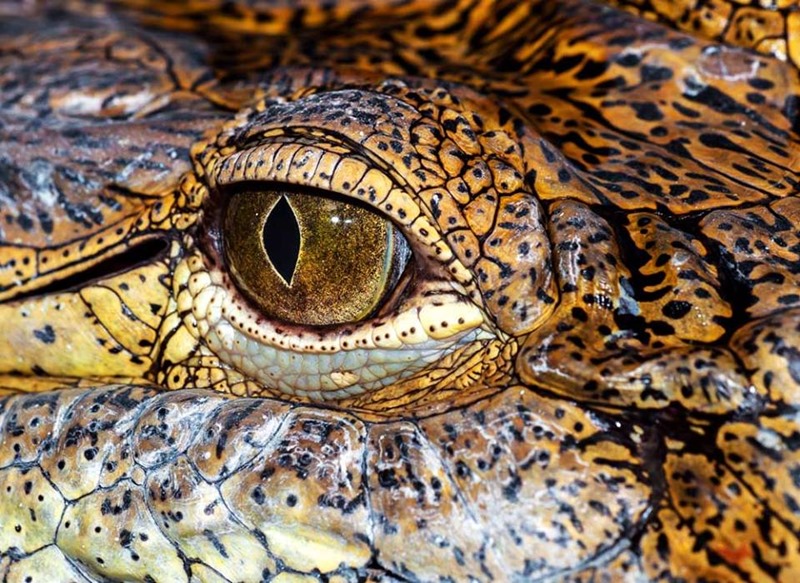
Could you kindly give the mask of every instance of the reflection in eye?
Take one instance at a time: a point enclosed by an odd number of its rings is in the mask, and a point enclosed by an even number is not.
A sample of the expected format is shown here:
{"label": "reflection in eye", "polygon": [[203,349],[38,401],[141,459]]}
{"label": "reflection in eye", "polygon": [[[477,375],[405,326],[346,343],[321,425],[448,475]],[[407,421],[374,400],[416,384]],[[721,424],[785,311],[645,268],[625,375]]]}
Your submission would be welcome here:
{"label": "reflection in eye", "polygon": [[222,230],[226,258],[236,284],[268,317],[291,323],[321,326],[358,321],[376,312],[398,284],[410,257],[409,244],[390,221],[357,203],[318,194],[265,190],[237,192],[231,196],[224,214]]}

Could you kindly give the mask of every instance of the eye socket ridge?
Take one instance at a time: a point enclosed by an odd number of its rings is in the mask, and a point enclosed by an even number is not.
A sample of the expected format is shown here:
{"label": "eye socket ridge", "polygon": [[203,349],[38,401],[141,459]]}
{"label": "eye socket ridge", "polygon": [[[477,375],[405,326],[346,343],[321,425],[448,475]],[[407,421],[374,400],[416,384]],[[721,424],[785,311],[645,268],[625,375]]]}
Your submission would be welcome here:
{"label": "eye socket ridge", "polygon": [[[199,249],[188,240],[188,253],[176,266],[173,286],[178,308],[187,329],[221,360],[264,385],[288,394],[305,395],[315,399],[339,398],[388,385],[437,360],[462,343],[494,337],[494,329],[476,299],[480,293],[472,274],[451,250],[424,198],[384,163],[361,156],[352,144],[308,140],[292,142],[276,130],[258,145],[234,152],[230,142],[226,147],[207,150],[201,157],[206,192]],[[366,211],[404,236],[408,262],[398,283],[364,319],[328,324],[291,323],[265,311],[241,290],[227,261],[224,228],[231,201],[238,195],[267,189],[279,192],[263,206],[273,210],[284,193],[307,194],[313,199],[339,195],[350,204],[360,200]],[[259,219],[251,239],[263,247],[263,230]],[[276,267],[272,275],[286,283],[295,273],[281,275]],[[288,205],[297,220],[296,205]]]}
{"label": "eye socket ridge", "polygon": [[199,249],[191,249],[175,266],[173,284],[177,308],[187,330],[222,361],[266,386],[286,394],[309,397],[316,400],[339,398],[386,386],[437,360],[460,344],[493,337],[482,310],[447,280],[420,278],[409,284],[407,296],[398,302],[392,312],[357,323],[317,327],[277,322],[268,318],[236,289],[227,270],[218,261],[212,261]]}

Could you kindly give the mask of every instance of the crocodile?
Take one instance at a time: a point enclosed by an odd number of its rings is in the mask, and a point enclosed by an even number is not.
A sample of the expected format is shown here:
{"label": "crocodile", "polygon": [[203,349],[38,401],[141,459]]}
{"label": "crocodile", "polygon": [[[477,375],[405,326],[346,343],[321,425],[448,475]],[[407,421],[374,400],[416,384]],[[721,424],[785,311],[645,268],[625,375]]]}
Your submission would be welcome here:
{"label": "crocodile", "polygon": [[615,0],[349,0],[120,2],[0,3],[0,577],[4,581],[792,581],[800,578],[800,7],[795,0]]}

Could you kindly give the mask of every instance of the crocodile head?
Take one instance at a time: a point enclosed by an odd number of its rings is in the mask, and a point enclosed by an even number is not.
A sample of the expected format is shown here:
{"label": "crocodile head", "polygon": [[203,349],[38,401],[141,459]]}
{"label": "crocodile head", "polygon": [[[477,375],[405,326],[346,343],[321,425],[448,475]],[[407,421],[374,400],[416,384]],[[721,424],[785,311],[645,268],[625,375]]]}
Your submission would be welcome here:
{"label": "crocodile head", "polygon": [[[597,4],[557,3],[364,4],[299,9],[136,7],[118,16],[101,7],[84,14],[44,11],[0,24],[0,446],[0,571],[6,579],[163,581],[314,580],[590,580],[594,577],[703,580],[771,577],[788,581],[800,571],[796,390],[799,382],[800,84],[796,67],[771,56],[686,35]],[[796,26],[796,12],[779,8],[784,28]]]}

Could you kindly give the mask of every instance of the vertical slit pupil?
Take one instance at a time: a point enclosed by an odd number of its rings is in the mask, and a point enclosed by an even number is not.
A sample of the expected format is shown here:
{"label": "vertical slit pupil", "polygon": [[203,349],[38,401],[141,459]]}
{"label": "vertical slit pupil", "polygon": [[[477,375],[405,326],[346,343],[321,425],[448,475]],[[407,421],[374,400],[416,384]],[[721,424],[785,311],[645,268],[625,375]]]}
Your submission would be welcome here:
{"label": "vertical slit pupil", "polygon": [[263,242],[266,253],[276,270],[287,285],[291,286],[292,280],[299,257],[301,238],[299,226],[294,212],[285,196],[281,196],[272,209],[265,223],[263,231]]}

